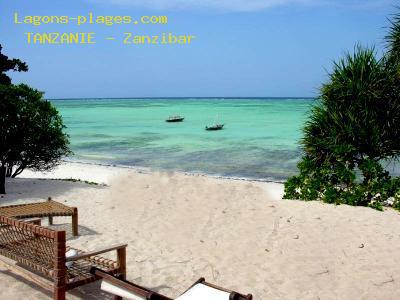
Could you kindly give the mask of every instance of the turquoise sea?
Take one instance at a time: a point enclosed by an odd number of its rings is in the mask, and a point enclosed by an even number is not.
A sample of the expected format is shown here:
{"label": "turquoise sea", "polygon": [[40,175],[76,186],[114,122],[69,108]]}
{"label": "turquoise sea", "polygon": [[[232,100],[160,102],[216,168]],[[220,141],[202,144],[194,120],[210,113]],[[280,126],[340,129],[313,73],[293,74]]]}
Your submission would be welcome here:
{"label": "turquoise sea", "polygon": [[[315,99],[256,98],[208,98],[172,98],[152,99],[73,99],[51,100],[63,117],[69,135],[73,152],[72,159],[82,161],[104,164],[110,164],[200,173],[221,176],[277,181],[281,181],[296,173],[296,163],[300,154],[298,142],[301,137],[301,127]],[[203,129],[217,121],[225,124],[224,130],[211,132]],[[166,123],[165,119],[171,115],[182,115],[186,119],[181,123]]]}

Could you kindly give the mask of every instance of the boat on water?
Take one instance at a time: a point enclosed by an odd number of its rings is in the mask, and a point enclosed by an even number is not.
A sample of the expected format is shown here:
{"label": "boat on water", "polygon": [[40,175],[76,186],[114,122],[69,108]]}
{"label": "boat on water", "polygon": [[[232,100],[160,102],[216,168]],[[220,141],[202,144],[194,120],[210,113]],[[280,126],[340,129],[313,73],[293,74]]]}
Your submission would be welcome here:
{"label": "boat on water", "polygon": [[182,122],[184,119],[184,117],[180,116],[170,116],[167,120],[166,118],[166,122]]}
{"label": "boat on water", "polygon": [[207,126],[206,125],[205,130],[209,131],[222,130],[224,126],[224,124],[216,124],[211,126]]}
{"label": "boat on water", "polygon": [[217,120],[219,119],[218,117],[218,113],[217,115],[213,125],[209,126],[207,126],[206,125],[205,130],[210,131],[222,130],[224,126],[225,125],[221,123]]}

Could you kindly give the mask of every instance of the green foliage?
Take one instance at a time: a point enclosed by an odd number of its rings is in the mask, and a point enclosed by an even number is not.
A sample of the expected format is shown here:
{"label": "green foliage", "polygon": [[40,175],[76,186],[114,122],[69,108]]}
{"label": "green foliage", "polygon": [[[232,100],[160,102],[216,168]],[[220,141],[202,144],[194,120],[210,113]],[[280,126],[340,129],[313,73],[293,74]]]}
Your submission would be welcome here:
{"label": "green foliage", "polygon": [[382,160],[397,159],[400,155],[400,94],[400,16],[396,16],[393,20],[387,40],[390,46],[387,54],[381,59],[377,59],[374,50],[357,46],[353,54],[348,54],[342,59],[335,63],[328,82],[322,86],[319,100],[311,110],[311,114],[303,129],[304,135],[301,141],[303,156],[298,165],[299,175],[289,178],[285,184],[285,199],[319,200],[329,203],[367,206],[380,210],[386,204],[400,209],[400,179],[391,177],[381,164]]}
{"label": "green foliage", "polygon": [[374,201],[370,203],[369,202],[368,206],[374,209],[381,211],[383,211],[383,206],[381,202],[377,201]]}
{"label": "green foliage", "polygon": [[70,154],[68,137],[63,131],[65,127],[57,110],[47,101],[43,99],[43,93],[23,84],[19,85],[0,85],[0,112],[0,157],[1,167],[17,166],[12,178],[21,173],[25,168],[29,168],[39,171],[43,171],[48,170],[56,166],[62,157]]}
{"label": "green foliage", "polygon": [[323,85],[319,102],[312,110],[311,116],[304,128],[304,137],[301,142],[306,153],[311,155],[315,160],[338,159],[352,163],[357,163],[365,157],[377,159],[396,157],[400,152],[400,136],[400,127],[398,126],[400,118],[400,101],[389,93],[390,87],[386,86],[388,76],[382,61],[376,59],[373,49],[365,49],[357,47],[354,55],[349,55],[335,64],[328,83]]}
{"label": "green foliage", "polygon": [[369,180],[364,179],[360,181],[356,175],[357,169],[350,169],[350,166],[339,163],[331,165],[325,163],[318,166],[312,163],[311,159],[307,157],[303,157],[302,161],[297,165],[300,171],[300,175],[289,178],[285,184],[284,199],[296,199],[308,201],[313,200],[320,200],[326,203],[337,204],[344,204],[356,206],[368,206],[382,211],[382,205],[388,205],[400,209],[400,178],[391,178],[378,162],[367,160],[362,164],[361,168],[370,175]]}
{"label": "green foliage", "polygon": [[28,71],[28,67],[25,62],[20,61],[22,60],[16,59],[10,59],[5,55],[1,53],[2,47],[0,43],[0,84],[8,85],[11,84],[11,78],[5,74],[8,71],[13,71],[24,72]]}
{"label": "green foliage", "polygon": [[390,25],[388,33],[385,38],[387,45],[388,54],[389,58],[392,62],[395,61],[399,62],[400,60],[400,13],[398,13],[394,15],[390,21]]}

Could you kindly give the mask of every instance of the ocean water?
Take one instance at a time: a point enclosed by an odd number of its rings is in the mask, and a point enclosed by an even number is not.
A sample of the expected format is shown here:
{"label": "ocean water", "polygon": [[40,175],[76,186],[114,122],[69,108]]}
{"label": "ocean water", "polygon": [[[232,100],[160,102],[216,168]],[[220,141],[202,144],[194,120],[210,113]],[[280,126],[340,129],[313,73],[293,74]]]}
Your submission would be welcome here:
{"label": "ocean water", "polygon": [[[73,99],[51,100],[63,117],[74,154],[71,158],[75,160],[104,164],[110,164],[199,173],[221,176],[277,181],[281,181],[296,173],[296,164],[300,155],[298,142],[301,137],[301,128],[314,101],[313,99],[285,99],[281,98],[231,99],[169,99]],[[211,125],[217,121],[226,125],[222,131],[205,131],[205,125]],[[181,123],[166,123],[165,119],[171,115],[182,115],[186,119]]]}

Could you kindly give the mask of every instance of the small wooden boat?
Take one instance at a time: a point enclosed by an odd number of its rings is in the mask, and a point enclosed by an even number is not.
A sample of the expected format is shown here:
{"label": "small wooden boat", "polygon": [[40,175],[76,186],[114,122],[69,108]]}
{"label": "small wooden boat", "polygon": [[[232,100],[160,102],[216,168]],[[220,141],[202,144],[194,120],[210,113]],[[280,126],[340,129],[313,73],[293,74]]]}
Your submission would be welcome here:
{"label": "small wooden boat", "polygon": [[182,122],[184,119],[184,117],[178,116],[170,116],[167,120],[166,118],[166,122]]}
{"label": "small wooden boat", "polygon": [[222,130],[224,126],[224,124],[216,124],[211,126],[207,126],[206,125],[205,130],[209,131]]}

